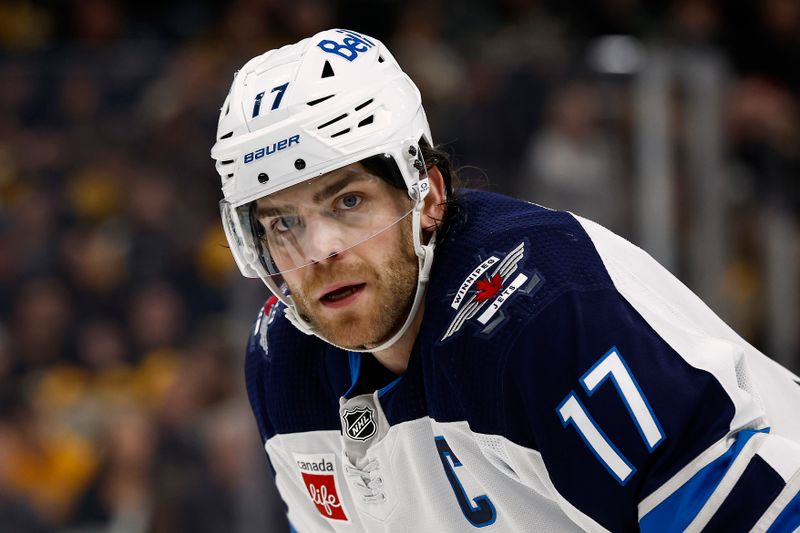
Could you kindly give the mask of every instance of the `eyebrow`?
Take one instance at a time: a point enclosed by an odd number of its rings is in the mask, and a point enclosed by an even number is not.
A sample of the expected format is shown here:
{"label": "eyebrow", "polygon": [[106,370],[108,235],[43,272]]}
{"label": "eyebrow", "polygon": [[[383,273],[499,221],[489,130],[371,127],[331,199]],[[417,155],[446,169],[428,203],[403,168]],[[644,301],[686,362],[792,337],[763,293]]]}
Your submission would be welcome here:
{"label": "eyebrow", "polygon": [[353,174],[349,174],[336,181],[327,185],[313,195],[313,201],[318,204],[328,199],[333,196],[348,185],[352,183],[366,180],[371,176],[368,174],[360,172]]}
{"label": "eyebrow", "polygon": [[284,207],[268,206],[257,206],[255,215],[257,219],[261,219],[266,217],[270,217],[283,216],[289,214],[293,214],[297,213],[297,209],[290,205]]}
{"label": "eyebrow", "polygon": [[[368,180],[374,176],[367,173],[359,172],[349,173],[341,178],[325,186],[320,190],[314,193],[312,199],[314,203],[319,204],[330,198],[352,183]],[[297,213],[297,208],[289,203],[283,206],[257,206],[256,211],[256,218],[261,218],[273,216],[280,216]]]}

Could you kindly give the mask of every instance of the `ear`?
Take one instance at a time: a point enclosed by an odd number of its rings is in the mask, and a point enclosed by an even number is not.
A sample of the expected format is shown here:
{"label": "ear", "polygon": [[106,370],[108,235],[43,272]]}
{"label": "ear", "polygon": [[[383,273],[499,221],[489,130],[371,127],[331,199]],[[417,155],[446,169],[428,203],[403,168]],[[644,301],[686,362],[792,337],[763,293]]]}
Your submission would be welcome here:
{"label": "ear", "polygon": [[437,166],[433,165],[427,172],[430,189],[424,201],[424,206],[422,211],[420,221],[426,243],[430,235],[440,227],[444,218],[445,210],[445,192],[444,179]]}

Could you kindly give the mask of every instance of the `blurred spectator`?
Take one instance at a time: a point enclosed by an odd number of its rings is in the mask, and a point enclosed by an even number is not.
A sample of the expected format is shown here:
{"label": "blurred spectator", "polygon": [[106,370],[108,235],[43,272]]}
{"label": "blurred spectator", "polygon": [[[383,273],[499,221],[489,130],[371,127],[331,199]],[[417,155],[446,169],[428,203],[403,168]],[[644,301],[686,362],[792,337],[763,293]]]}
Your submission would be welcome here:
{"label": "blurred spectator", "polygon": [[0,322],[0,387],[4,384],[9,385],[12,378],[12,372],[14,369],[14,361],[12,358],[9,342],[9,337],[2,322]]}
{"label": "blurred spectator", "polygon": [[103,474],[97,478],[98,503],[102,506],[95,514],[109,523],[109,530],[122,532],[147,531],[151,510],[154,504],[152,489],[154,470],[154,459],[157,443],[157,433],[152,420],[144,410],[134,405],[126,405],[114,410],[109,410],[105,419],[104,436],[105,447],[103,451],[105,457]]}
{"label": "blurred spectator", "polygon": [[63,425],[45,415],[18,403],[17,407],[3,417],[0,433],[0,447],[5,455],[0,479],[5,490],[28,501],[37,514],[51,524],[64,524],[69,518],[74,504],[82,489],[94,473],[96,462],[90,442],[78,435],[65,429]]}
{"label": "blurred spectator", "polygon": [[82,316],[99,313],[110,313],[119,317],[123,310],[119,307],[123,304],[121,297],[127,277],[124,242],[113,228],[94,226],[74,226],[63,232],[60,245],[62,257],[63,270],[66,278],[69,282],[74,296],[72,307]]}
{"label": "blurred spectator", "polygon": [[57,363],[69,359],[68,346],[69,327],[73,319],[71,306],[64,286],[58,279],[51,277],[42,277],[32,279],[20,287],[15,300],[12,322],[12,349],[19,365],[27,371],[42,370],[48,365]]}
{"label": "blurred spectator", "polygon": [[16,477],[19,466],[18,451],[18,443],[22,430],[20,416],[20,399],[17,389],[4,381],[0,394],[0,516],[4,517],[0,523],[0,533],[37,533],[51,531],[43,517],[31,504],[31,500],[17,485]]}
{"label": "blurred spectator", "polygon": [[52,13],[42,6],[36,6],[32,1],[18,0],[0,4],[0,48],[15,50],[27,50],[39,48],[47,41],[53,28]]}
{"label": "blurred spectator", "polygon": [[85,319],[80,330],[78,341],[78,350],[80,361],[84,366],[100,373],[110,371],[123,366],[129,361],[127,340],[124,336],[123,332],[118,323],[108,318],[99,317],[94,319]]}
{"label": "blurred spectator", "polygon": [[737,82],[732,88],[729,105],[728,129],[736,161],[743,165],[748,182],[739,185],[745,185],[752,201],[768,199],[790,202],[795,209],[800,206],[800,135],[799,108],[797,98],[784,87],[759,77],[747,77]]}
{"label": "blurred spectator", "polygon": [[134,347],[142,354],[161,349],[174,349],[183,336],[185,327],[186,313],[182,299],[170,283],[154,281],[139,286],[132,295],[129,321]]}
{"label": "blurred spectator", "polygon": [[595,89],[587,81],[576,81],[563,88],[551,104],[548,121],[540,133],[531,140],[517,194],[521,197],[552,208],[567,210],[596,221],[617,232],[622,232],[626,205],[621,169],[617,159],[618,152],[600,127],[599,120],[600,102]]}
{"label": "blurred spectator", "polygon": [[747,0],[739,2],[726,2],[720,3],[725,19],[722,42],[740,73],[748,75],[762,75],[786,85],[794,94],[795,99],[800,89],[800,72],[792,66],[800,64],[800,4],[794,0]]}

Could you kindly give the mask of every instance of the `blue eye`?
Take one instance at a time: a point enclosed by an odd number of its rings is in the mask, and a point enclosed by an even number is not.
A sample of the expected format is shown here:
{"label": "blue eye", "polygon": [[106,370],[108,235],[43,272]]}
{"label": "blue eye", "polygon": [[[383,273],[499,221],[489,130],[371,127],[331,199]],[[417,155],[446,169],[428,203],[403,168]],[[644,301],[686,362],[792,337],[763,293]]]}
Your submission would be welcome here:
{"label": "blue eye", "polygon": [[359,195],[353,194],[348,194],[339,198],[337,202],[338,206],[337,207],[341,209],[352,209],[356,207],[361,203],[362,199]]}
{"label": "blue eye", "polygon": [[299,220],[297,216],[282,216],[274,219],[271,225],[272,229],[279,233],[288,231],[297,226]]}

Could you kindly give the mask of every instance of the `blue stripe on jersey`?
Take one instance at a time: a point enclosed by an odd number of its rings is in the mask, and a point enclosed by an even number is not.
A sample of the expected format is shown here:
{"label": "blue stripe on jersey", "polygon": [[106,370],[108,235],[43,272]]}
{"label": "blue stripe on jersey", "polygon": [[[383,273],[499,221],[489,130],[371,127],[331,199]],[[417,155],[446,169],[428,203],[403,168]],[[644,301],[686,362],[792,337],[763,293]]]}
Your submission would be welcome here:
{"label": "blue stripe on jersey", "polygon": [[762,515],[784,488],[786,484],[782,477],[759,455],[755,455],[744,471],[731,492],[705,527],[707,531],[743,532],[750,531]]}
{"label": "blue stripe on jersey", "polygon": [[695,517],[715,490],[730,467],[745,445],[754,434],[761,432],[769,432],[765,430],[743,430],[739,432],[733,445],[721,456],[702,469],[686,483],[640,520],[640,530],[644,533],[654,533],[683,531]]}
{"label": "blue stripe on jersey", "polygon": [[384,394],[391,390],[391,389],[405,376],[401,375],[395,379],[385,386],[378,390],[378,397],[380,398],[384,396]]}
{"label": "blue stripe on jersey", "polygon": [[[369,372],[370,366],[374,369],[376,363],[374,359],[366,360],[373,365],[362,365],[363,358],[361,353],[357,352],[348,352],[348,363],[350,370],[350,385],[343,396],[348,399],[352,397],[357,389],[361,389],[362,394],[365,386],[368,390],[372,390],[372,383],[367,383],[367,385],[360,384],[359,381],[365,379],[361,376],[362,372],[362,366],[365,367],[365,373]],[[378,389],[378,398],[382,397],[391,390],[403,379],[404,375],[400,375],[393,379],[387,384]],[[372,357],[370,354],[366,357]],[[384,373],[388,373],[387,369]]]}
{"label": "blue stripe on jersey", "polygon": [[799,527],[800,529],[800,493],[795,495],[795,496],[784,509],[767,531],[767,533],[785,533],[796,532]]}
{"label": "blue stripe on jersey", "polygon": [[357,352],[348,352],[348,360],[350,371],[350,377],[351,379],[349,387],[343,396],[349,398],[357,383],[361,365],[361,354]]}

